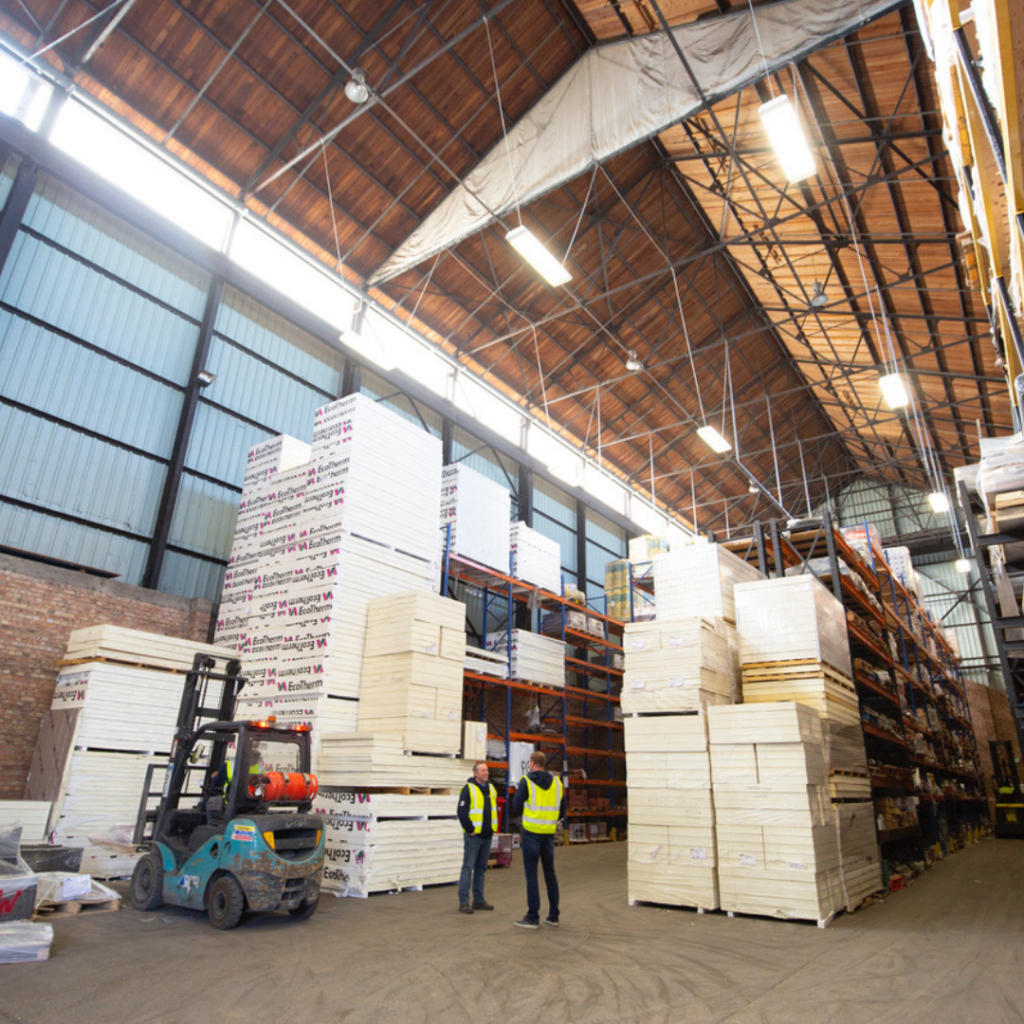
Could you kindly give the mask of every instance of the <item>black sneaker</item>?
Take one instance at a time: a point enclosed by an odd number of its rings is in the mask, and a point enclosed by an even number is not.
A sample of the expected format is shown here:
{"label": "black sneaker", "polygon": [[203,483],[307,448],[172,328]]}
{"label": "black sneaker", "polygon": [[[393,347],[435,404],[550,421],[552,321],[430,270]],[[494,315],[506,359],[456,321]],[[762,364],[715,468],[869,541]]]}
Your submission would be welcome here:
{"label": "black sneaker", "polygon": [[532,929],[539,929],[539,922],[536,918],[524,917],[523,919],[519,920],[514,923],[516,927]]}
{"label": "black sneaker", "polygon": [[555,927],[559,927],[559,922],[558,918],[553,918],[549,917],[545,919],[545,924]]}
{"label": "black sneaker", "polygon": [[474,911],[472,906],[468,904],[460,904],[459,909],[460,913],[468,914],[472,914]]}
{"label": "black sneaker", "polygon": [[474,901],[473,906],[473,910],[486,911],[490,911],[494,909],[493,905],[485,901]]}

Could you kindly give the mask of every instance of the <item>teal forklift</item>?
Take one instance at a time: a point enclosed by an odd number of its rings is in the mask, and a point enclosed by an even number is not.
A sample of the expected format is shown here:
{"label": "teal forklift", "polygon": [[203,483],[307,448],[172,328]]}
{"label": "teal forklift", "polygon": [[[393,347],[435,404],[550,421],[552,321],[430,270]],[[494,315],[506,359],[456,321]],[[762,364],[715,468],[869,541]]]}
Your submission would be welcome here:
{"label": "teal forklift", "polygon": [[[135,910],[152,911],[165,904],[206,911],[212,927],[223,930],[235,927],[246,911],[286,911],[295,918],[307,919],[317,911],[326,842],[321,818],[311,812],[318,781],[310,772],[311,752],[309,726],[281,727],[272,716],[260,721],[230,721],[237,695],[246,682],[239,663],[197,654],[186,678],[169,765],[149,766],[134,833],[135,848],[143,854],[132,875],[129,898]],[[153,792],[153,771],[166,770],[162,790]],[[150,802],[158,796],[158,805],[150,810]]]}

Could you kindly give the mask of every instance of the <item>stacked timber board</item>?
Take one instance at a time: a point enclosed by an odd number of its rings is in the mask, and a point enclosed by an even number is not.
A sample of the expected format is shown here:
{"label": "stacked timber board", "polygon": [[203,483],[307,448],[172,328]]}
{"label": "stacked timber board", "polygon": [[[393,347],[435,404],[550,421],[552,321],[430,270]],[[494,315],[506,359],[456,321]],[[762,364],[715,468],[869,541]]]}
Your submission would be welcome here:
{"label": "stacked timber board", "polygon": [[515,578],[542,588],[550,593],[560,594],[562,589],[561,580],[561,549],[559,543],[518,521],[511,524],[510,538],[512,563],[511,575]]}
{"label": "stacked timber board", "polygon": [[358,715],[358,730],[365,733],[380,732],[400,734],[404,749],[423,753],[458,754],[462,744],[462,722],[463,664],[465,657],[465,606],[459,602],[425,592],[413,592],[373,600],[369,606]]}
{"label": "stacked timber board", "polygon": [[[801,576],[742,585],[735,592],[741,642],[743,699],[745,704],[793,700],[814,710],[820,716],[831,800],[836,821],[857,820],[859,831],[839,830],[844,876],[847,880],[845,903],[852,910],[864,897],[881,887],[881,865],[874,837],[866,847],[863,841],[864,821],[871,818],[871,785],[856,689],[852,679],[844,605],[815,577]],[[768,638],[773,634],[791,637],[793,645],[787,650]]]}
{"label": "stacked timber board", "polygon": [[624,719],[630,825],[628,833],[628,892],[630,903],[639,901],[711,909],[719,907],[716,861],[715,813],[712,796],[706,715],[700,714],[631,717]]}
{"label": "stacked timber board", "polygon": [[621,705],[623,713],[642,712],[685,712],[699,710],[713,704],[732,703],[728,643],[713,621],[699,618],[665,620],[660,617],[652,622],[627,623],[624,630],[624,673]]}
{"label": "stacked timber board", "polygon": [[[192,668],[192,652],[201,651],[222,658],[234,657],[234,651],[138,631],[101,626],[75,632],[70,637],[67,662],[73,652],[75,664],[64,666],[59,673],[50,709],[43,718],[26,785],[26,799],[50,802],[51,810],[46,829],[56,843],[84,847],[82,871],[103,879],[130,874],[136,856],[130,841],[149,765],[166,765],[171,748],[184,684],[184,673]],[[211,683],[206,706],[216,706],[221,700],[220,683]],[[81,661],[90,658],[116,658],[127,664],[111,660]]]}
{"label": "stacked timber board", "polygon": [[[231,642],[241,654],[249,680],[244,699],[278,704],[292,718],[304,716],[314,725],[314,738],[326,730],[354,730],[364,651],[367,608],[372,599],[410,590],[436,592],[439,580],[437,523],[442,464],[440,440],[365,396],[357,394],[317,410],[308,462],[285,469],[279,459],[283,438],[252,449],[218,620],[217,642]],[[265,448],[278,462],[263,456]]]}
{"label": "stacked timber board", "polygon": [[341,896],[365,897],[375,892],[400,890],[456,881],[461,870],[463,842],[456,811],[458,791],[439,793],[406,793],[362,792],[347,788],[325,787],[320,790],[314,804],[314,811],[324,816],[326,835],[326,851],[323,884],[325,890]]}
{"label": "stacked timber board", "polygon": [[565,688],[565,644],[560,640],[518,629],[507,631],[490,632],[485,635],[486,650],[508,655],[509,659],[510,678],[552,687]]}
{"label": "stacked timber board", "polygon": [[462,464],[444,466],[440,492],[440,523],[443,543],[447,537],[450,553],[504,573],[509,573],[511,500],[510,494],[503,486]]}
{"label": "stacked timber board", "polygon": [[838,834],[829,798],[826,756],[820,718],[814,710],[793,702],[714,707],[708,711],[711,769],[716,816],[718,871],[721,907],[727,911],[816,921],[823,926],[844,904]]}

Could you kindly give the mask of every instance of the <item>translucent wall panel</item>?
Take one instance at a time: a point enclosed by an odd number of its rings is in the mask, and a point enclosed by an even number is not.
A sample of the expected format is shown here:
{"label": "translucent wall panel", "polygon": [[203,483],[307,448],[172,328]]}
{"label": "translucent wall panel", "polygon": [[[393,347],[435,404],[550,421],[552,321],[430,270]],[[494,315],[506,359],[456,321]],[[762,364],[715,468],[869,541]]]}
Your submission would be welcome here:
{"label": "translucent wall panel", "polygon": [[216,563],[193,557],[169,549],[165,555],[160,575],[159,588],[162,591],[189,598],[203,598],[215,602],[219,601],[223,579],[223,567]]}
{"label": "translucent wall panel", "polygon": [[17,550],[40,553],[50,557],[116,574],[121,581],[135,585],[141,584],[150,548],[147,543],[109,533],[104,530],[62,520],[42,512],[24,509],[0,500],[0,536],[4,545]]}
{"label": "translucent wall panel", "polygon": [[54,424],[27,413],[0,404],[0,494],[119,529],[146,535],[151,533],[166,472],[164,465]]}
{"label": "translucent wall panel", "polygon": [[414,424],[428,430],[433,436],[440,437],[442,433],[443,417],[419,403],[415,403],[404,394],[396,392],[395,388],[382,378],[363,368],[360,392],[372,398]]}
{"label": "translucent wall panel", "polygon": [[19,158],[12,154],[0,157],[0,211],[5,205],[14,181],[20,162]]}
{"label": "translucent wall panel", "polygon": [[185,463],[188,468],[240,488],[243,482],[248,452],[250,448],[276,435],[271,432],[261,430],[229,414],[200,401],[196,414],[194,427],[186,455]]}
{"label": "translucent wall panel", "polygon": [[191,475],[186,471],[183,475],[170,529],[169,543],[226,561],[229,554],[240,500],[238,492]]}
{"label": "translucent wall panel", "polygon": [[165,458],[170,457],[184,393],[24,319],[0,309],[0,395],[121,442]]}
{"label": "translucent wall panel", "polygon": [[574,498],[546,480],[534,476],[534,518],[533,527],[546,536],[559,542],[561,550],[561,561],[563,572],[575,582],[578,568],[576,544],[576,531],[577,519]]}
{"label": "translucent wall panel", "polygon": [[115,277],[174,309],[198,321],[202,317],[209,288],[209,275],[139,231],[46,176],[41,176],[39,185],[26,210],[23,225],[53,241]]}

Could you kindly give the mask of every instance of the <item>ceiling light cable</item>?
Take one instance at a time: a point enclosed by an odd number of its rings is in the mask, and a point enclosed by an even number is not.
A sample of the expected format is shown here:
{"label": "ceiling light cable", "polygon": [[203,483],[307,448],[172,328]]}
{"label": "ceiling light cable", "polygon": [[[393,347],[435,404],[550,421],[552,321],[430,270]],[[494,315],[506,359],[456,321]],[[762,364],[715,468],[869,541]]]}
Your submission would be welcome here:
{"label": "ceiling light cable", "polygon": [[484,25],[494,80],[499,117],[501,124],[506,155],[509,167],[509,176],[513,191],[513,197],[516,211],[520,226],[522,225],[522,216],[515,175],[513,167],[508,139],[506,123],[500,92],[500,87],[489,27],[489,18],[484,18]]}

